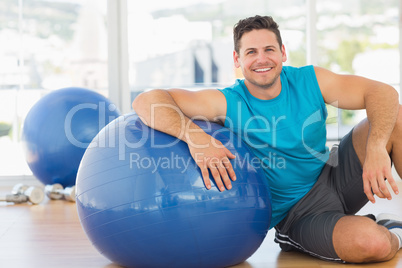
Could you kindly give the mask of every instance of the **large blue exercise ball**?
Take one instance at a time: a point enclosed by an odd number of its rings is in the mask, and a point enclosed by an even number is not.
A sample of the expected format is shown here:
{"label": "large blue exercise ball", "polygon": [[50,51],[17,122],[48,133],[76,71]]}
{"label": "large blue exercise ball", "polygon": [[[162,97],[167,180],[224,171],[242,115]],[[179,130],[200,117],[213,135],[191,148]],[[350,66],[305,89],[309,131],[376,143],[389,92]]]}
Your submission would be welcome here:
{"label": "large blue exercise ball", "polygon": [[22,133],[22,140],[27,163],[35,177],[40,180],[43,184],[48,184],[61,183],[64,187],[74,185],[79,164],[86,149],[92,140],[99,132],[106,125],[120,115],[114,104],[104,96],[91,90],[82,88],[65,88],[50,92],[33,105],[25,118]]}
{"label": "large blue exercise ball", "polygon": [[267,233],[271,217],[271,198],[269,188],[258,160],[254,158],[250,150],[230,130],[210,122],[194,121],[205,131],[220,141],[233,153],[238,157],[232,161],[238,179],[232,183],[233,189],[220,192],[214,184],[210,190],[206,189],[199,169],[190,154],[187,144],[171,136],[149,128],[135,115],[125,115],[113,121],[100,132],[85,152],[77,176],[77,208],[81,224],[89,239],[99,252],[113,262],[128,267],[225,267],[243,262],[257,250]]}

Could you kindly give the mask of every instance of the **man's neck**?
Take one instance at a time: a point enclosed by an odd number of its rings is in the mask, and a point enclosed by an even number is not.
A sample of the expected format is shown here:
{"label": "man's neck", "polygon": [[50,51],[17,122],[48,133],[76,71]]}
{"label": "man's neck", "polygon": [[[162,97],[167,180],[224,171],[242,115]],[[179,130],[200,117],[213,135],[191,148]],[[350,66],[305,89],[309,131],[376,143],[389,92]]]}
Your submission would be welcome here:
{"label": "man's neck", "polygon": [[279,96],[280,93],[282,88],[280,78],[278,78],[278,80],[272,85],[268,87],[261,87],[253,84],[246,80],[245,79],[245,84],[250,94],[259,99],[264,100],[270,100],[275,98]]}

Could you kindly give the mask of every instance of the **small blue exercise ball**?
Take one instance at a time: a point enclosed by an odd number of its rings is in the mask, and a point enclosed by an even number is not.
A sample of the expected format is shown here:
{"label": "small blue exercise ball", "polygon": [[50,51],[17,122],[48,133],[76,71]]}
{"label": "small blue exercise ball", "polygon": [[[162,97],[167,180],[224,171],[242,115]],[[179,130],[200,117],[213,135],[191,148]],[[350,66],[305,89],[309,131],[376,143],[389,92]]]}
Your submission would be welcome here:
{"label": "small blue exercise ball", "polygon": [[223,143],[237,157],[231,161],[238,178],[232,184],[232,189],[220,192],[214,184],[209,191],[205,187],[200,170],[191,156],[186,143],[166,134],[147,127],[136,115],[124,115],[108,124],[94,139],[83,156],[77,176],[77,208],[81,224],[88,238],[100,253],[113,262],[126,267],[226,267],[243,262],[255,252],[261,244],[269,228],[271,217],[271,195],[260,164],[243,142],[228,129],[212,122],[195,121],[203,130]]}
{"label": "small blue exercise ball", "polygon": [[22,132],[22,141],[27,163],[35,177],[44,184],[49,184],[60,183],[65,187],[75,185],[77,171],[84,152],[94,137],[98,134],[100,130],[110,122],[118,117],[120,114],[115,105],[111,103],[108,99],[100,94],[88,89],[80,88],[65,88],[50,92],[43,97],[37,102],[33,106],[29,111],[24,121]]}

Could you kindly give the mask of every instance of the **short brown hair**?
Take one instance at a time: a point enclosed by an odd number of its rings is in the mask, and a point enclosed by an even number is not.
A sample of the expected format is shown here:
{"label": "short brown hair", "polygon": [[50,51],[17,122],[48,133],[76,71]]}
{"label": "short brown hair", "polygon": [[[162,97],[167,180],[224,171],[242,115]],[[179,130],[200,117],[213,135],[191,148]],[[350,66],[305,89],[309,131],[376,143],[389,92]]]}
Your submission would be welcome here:
{"label": "short brown hair", "polygon": [[279,25],[275,22],[271,16],[265,16],[255,15],[257,16],[246,18],[241,20],[235,25],[233,30],[234,44],[234,48],[237,53],[239,53],[240,45],[240,40],[243,35],[244,34],[253,30],[266,29],[273,32],[276,36],[280,48],[282,51],[282,42],[281,35],[279,29]]}

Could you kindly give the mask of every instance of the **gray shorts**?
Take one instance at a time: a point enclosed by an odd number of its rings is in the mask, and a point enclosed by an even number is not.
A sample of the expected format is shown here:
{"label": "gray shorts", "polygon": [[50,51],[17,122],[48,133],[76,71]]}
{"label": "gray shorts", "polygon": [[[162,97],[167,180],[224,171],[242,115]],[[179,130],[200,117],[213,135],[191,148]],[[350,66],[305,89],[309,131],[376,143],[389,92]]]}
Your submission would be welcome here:
{"label": "gray shorts", "polygon": [[333,246],[332,236],[335,225],[340,218],[346,215],[352,215],[359,211],[368,201],[366,196],[363,191],[362,168],[359,160],[352,143],[352,131],[341,140],[339,145],[332,148],[329,158],[313,188],[292,208],[284,220],[283,220],[275,227],[276,231],[275,242],[279,243],[282,250],[286,251],[295,250],[304,252],[324,260],[343,262],[336,253]]}

